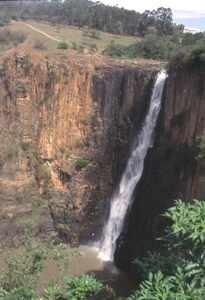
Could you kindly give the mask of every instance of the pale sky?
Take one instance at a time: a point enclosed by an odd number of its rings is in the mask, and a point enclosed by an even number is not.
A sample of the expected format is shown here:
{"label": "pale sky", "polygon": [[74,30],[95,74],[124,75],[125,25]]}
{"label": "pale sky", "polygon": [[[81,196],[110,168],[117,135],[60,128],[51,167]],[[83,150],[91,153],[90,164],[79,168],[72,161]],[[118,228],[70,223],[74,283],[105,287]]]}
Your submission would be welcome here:
{"label": "pale sky", "polygon": [[110,0],[101,0],[101,2],[107,5],[113,6],[118,5],[118,7],[124,7],[125,9],[129,9],[134,10],[141,13],[147,10],[151,10],[156,9],[160,7],[169,8],[172,10],[174,22],[178,23],[182,22],[185,26],[189,26],[193,27],[198,28],[203,31],[205,31],[205,0],[166,0]]}

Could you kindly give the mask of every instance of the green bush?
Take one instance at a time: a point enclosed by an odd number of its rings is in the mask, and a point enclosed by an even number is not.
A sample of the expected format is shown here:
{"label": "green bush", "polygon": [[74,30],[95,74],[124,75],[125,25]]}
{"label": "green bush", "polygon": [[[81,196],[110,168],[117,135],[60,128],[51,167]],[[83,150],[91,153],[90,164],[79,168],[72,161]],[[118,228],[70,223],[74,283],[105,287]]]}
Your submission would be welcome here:
{"label": "green bush", "polygon": [[22,141],[21,143],[21,147],[23,151],[27,151],[30,147],[31,143],[30,142],[26,142]]}
{"label": "green bush", "polygon": [[127,300],[167,299],[192,300],[200,300],[205,299],[205,253],[204,249],[205,235],[205,202],[194,200],[194,204],[184,203],[180,200],[175,201],[175,206],[172,207],[163,215],[172,221],[172,225],[167,228],[163,237],[159,239],[163,243],[166,248],[166,255],[159,253],[151,253],[149,252],[147,257],[140,260],[136,258],[135,262],[142,271],[144,279],[137,290],[134,295],[130,296]]}
{"label": "green bush", "polygon": [[7,149],[7,158],[10,160],[12,160],[16,158],[17,156],[18,158],[19,150],[20,150],[18,145],[14,143],[12,144],[10,144]]}
{"label": "green bush", "polygon": [[97,126],[97,121],[88,117],[85,117],[83,120],[84,125],[96,127],[94,126]]}
{"label": "green bush", "polygon": [[21,32],[12,32],[11,30],[7,29],[6,29],[0,32],[0,43],[3,44],[7,45],[11,44],[15,46],[24,42],[26,38],[27,35],[25,33]]}
{"label": "green bush", "polygon": [[117,44],[114,44],[116,43],[112,40],[103,51],[103,54],[106,55],[113,57],[120,57],[125,56],[127,48],[128,47]]}
{"label": "green bush", "polygon": [[90,161],[86,158],[79,158],[76,163],[76,166],[81,169],[81,168],[85,168],[89,163]]}
{"label": "green bush", "polygon": [[79,47],[78,48],[81,53],[84,53],[85,49],[85,46],[83,45],[79,45]]}
{"label": "green bush", "polygon": [[90,36],[92,38],[96,39],[100,39],[100,32],[95,30],[84,30],[83,33],[84,36]]}
{"label": "green bush", "polygon": [[184,58],[184,63],[187,67],[196,68],[202,68],[202,70],[205,66],[205,46],[199,46],[186,54]]}
{"label": "green bush", "polygon": [[67,299],[74,300],[84,300],[91,299],[103,289],[103,287],[102,283],[92,276],[90,275],[83,275],[82,277],[76,278],[72,276],[67,276],[65,285],[67,289],[67,292],[65,293],[67,297]]}
{"label": "green bush", "polygon": [[25,76],[28,76],[30,71],[33,66],[33,64],[30,60],[29,56],[27,55],[23,58],[22,67],[24,71]]}
{"label": "green bush", "polygon": [[91,43],[90,46],[90,50],[93,52],[97,52],[98,50],[97,44],[95,43]]}
{"label": "green bush", "polygon": [[41,40],[39,39],[35,41],[34,44],[34,48],[42,50],[46,50],[48,48],[44,45],[46,41],[47,40]]}
{"label": "green bush", "polygon": [[76,42],[72,42],[72,49],[77,50],[78,48],[77,43]]}
{"label": "green bush", "polygon": [[60,42],[57,47],[59,49],[68,49],[68,44],[65,42]]}
{"label": "green bush", "polygon": [[174,68],[182,66],[190,70],[191,69],[195,69],[195,68],[199,69],[204,70],[205,64],[205,46],[189,46],[181,48],[169,59],[168,66],[170,68]]}

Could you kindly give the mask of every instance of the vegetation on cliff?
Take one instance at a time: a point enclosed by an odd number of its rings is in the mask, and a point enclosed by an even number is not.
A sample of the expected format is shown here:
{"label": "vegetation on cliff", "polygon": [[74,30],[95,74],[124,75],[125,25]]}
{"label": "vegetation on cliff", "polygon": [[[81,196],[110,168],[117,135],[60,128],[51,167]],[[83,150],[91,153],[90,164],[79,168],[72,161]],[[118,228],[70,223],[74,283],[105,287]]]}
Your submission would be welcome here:
{"label": "vegetation on cliff", "polygon": [[193,69],[204,70],[205,64],[205,43],[204,45],[194,46],[189,46],[179,49],[171,58],[168,64],[169,68],[185,67],[185,68],[189,69]]}

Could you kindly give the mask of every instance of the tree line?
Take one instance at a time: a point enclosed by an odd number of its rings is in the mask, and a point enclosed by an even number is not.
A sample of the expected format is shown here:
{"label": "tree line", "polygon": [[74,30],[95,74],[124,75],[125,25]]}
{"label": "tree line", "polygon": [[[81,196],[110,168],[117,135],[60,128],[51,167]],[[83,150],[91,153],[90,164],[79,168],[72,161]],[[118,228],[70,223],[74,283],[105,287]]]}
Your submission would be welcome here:
{"label": "tree line", "polygon": [[34,1],[0,2],[0,8],[1,12],[14,19],[19,17],[24,18],[32,18],[41,21],[47,21],[53,23],[53,25],[58,24],[66,24],[70,26],[75,26],[79,28],[86,27],[114,34],[136,36],[142,37],[149,32],[149,28],[152,27],[158,32],[165,34],[172,34],[175,28],[172,17],[172,12],[170,8],[165,8],[161,7],[156,10],[151,11],[147,10],[142,14],[133,10],[129,10],[115,6],[105,5],[99,1],[95,2],[88,0],[67,0],[62,3],[56,2],[44,2]]}

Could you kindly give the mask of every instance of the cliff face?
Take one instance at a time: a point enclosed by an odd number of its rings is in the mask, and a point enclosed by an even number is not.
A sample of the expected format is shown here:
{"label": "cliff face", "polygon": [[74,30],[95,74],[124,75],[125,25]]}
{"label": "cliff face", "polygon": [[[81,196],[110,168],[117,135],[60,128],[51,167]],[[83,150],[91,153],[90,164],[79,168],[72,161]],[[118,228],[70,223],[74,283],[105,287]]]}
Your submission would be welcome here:
{"label": "cliff face", "polygon": [[194,198],[200,199],[204,199],[204,184],[203,180],[204,166],[200,160],[195,160],[199,150],[198,146],[204,137],[205,95],[205,74],[203,70],[179,68],[170,70],[164,92],[162,109],[160,113],[155,143],[153,148],[149,150],[145,162],[143,174],[135,192],[135,200],[127,222],[127,237],[118,252],[116,263],[119,267],[129,272],[131,277],[136,275],[137,270],[132,262],[135,257],[140,257],[148,250],[153,250],[157,247],[159,242],[155,242],[156,238],[161,235],[166,224],[164,218],[159,216],[169,207],[173,204],[173,199],[181,199],[184,201],[190,201]]}
{"label": "cliff face", "polygon": [[151,68],[108,66],[93,62],[47,59],[39,60],[20,52],[2,58],[0,72],[1,98],[0,109],[1,142],[0,151],[0,182],[1,190],[0,197],[1,215],[0,234],[1,240],[14,245],[19,245],[19,237],[28,219],[33,219],[35,231],[46,235],[53,230],[58,229],[60,239],[75,245],[82,239],[91,237],[94,231],[98,233],[98,228],[101,224],[102,211],[106,201],[109,197],[114,184],[118,180],[129,150],[129,144],[135,130],[146,110],[156,69]]}

